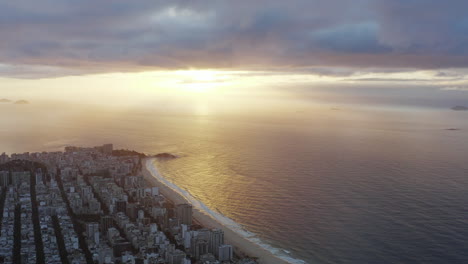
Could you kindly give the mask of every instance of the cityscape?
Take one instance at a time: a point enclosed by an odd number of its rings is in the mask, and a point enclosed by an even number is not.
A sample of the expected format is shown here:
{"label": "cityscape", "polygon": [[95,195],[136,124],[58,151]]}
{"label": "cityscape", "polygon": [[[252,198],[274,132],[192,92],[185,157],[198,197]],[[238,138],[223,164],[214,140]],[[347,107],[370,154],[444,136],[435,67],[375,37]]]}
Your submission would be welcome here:
{"label": "cityscape", "polygon": [[160,193],[158,186],[152,186],[141,173],[141,167],[145,155],[132,151],[114,150],[112,144],[106,144],[102,146],[89,148],[75,147],[65,147],[64,152],[49,152],[14,154],[8,155],[4,153],[0,156],[0,182],[1,186],[0,205],[1,214],[0,253],[0,263],[46,263],[51,264],[132,263],[153,264],[159,263],[180,264],[200,263],[209,264],[226,263],[253,264],[258,262],[236,252],[233,246],[225,243],[223,230],[205,228],[193,218],[191,204],[175,204]]}
{"label": "cityscape", "polygon": [[266,1],[160,0],[6,0],[0,2],[0,264],[410,264],[468,264],[468,0],[270,0]]}

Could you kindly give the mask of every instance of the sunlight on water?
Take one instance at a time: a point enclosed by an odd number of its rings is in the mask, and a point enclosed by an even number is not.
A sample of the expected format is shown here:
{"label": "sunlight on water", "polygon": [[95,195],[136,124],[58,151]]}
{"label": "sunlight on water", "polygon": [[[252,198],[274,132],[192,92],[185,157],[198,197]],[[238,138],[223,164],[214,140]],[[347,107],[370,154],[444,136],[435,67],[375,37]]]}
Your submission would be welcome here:
{"label": "sunlight on water", "polygon": [[[3,122],[0,131],[1,151],[11,152],[58,150],[69,144],[90,146],[112,141],[118,148],[134,149],[148,153],[171,152],[179,155],[179,159],[159,163],[158,168],[168,180],[185,190],[190,190],[191,196],[215,213],[219,213],[238,224],[262,244],[290,252],[290,257],[312,263],[347,263],[351,261],[365,263],[419,263],[423,259],[436,263],[459,262],[467,259],[465,247],[467,222],[463,216],[468,203],[465,152],[468,147],[466,113],[439,110],[411,109],[356,108],[346,105],[332,106],[325,105],[287,104],[275,109],[259,105],[257,110],[232,111],[203,100],[198,106],[194,102],[180,105],[177,110],[164,103],[125,108],[106,106],[59,104],[1,105],[0,118]],[[418,248],[408,252],[408,247]]]}

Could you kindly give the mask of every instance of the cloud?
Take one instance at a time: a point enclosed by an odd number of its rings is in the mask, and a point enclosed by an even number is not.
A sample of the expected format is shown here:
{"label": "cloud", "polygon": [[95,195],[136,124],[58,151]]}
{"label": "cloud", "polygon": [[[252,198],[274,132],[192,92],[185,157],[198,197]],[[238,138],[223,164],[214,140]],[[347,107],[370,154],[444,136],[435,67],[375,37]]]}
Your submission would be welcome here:
{"label": "cloud", "polygon": [[419,53],[423,54],[428,53],[443,55],[453,55],[466,56],[468,53],[466,46],[468,43],[468,21],[465,10],[468,9],[468,2],[463,0],[440,1],[434,0],[395,0],[387,1],[381,0],[376,2],[375,6],[381,26],[380,41],[386,45],[392,46],[397,52],[412,53]]}
{"label": "cloud", "polygon": [[377,24],[373,23],[357,23],[359,24],[341,25],[337,27],[317,31],[313,33],[314,44],[318,47],[325,50],[331,50],[335,52],[350,53],[376,54],[388,52],[392,49],[379,43],[378,36],[378,32],[379,28]]}
{"label": "cloud", "polygon": [[468,20],[464,11],[468,9],[468,1],[453,0],[449,3],[437,0],[358,0],[354,1],[322,0],[296,0],[292,2],[273,0],[266,3],[262,1],[162,0],[107,1],[101,0],[36,0],[0,1],[0,63],[9,66],[8,70],[0,70],[0,75],[21,78],[30,78],[106,72],[196,68],[300,70],[306,68],[358,68],[363,69],[390,68],[410,68],[427,69],[468,67]]}

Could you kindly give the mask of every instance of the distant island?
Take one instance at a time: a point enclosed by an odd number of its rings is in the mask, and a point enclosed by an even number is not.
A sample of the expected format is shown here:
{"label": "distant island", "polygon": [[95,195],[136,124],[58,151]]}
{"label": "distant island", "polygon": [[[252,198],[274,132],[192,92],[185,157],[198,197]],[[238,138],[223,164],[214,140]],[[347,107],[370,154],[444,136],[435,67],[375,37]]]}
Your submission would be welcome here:
{"label": "distant island", "polygon": [[444,130],[453,131],[457,131],[462,129],[456,128],[448,128]]}
{"label": "distant island", "polygon": [[457,111],[467,111],[468,109],[468,107],[464,106],[455,106],[451,108],[452,110]]}
{"label": "distant island", "polygon": [[141,158],[151,157],[155,158],[164,159],[174,159],[179,157],[175,155],[170,153],[168,153],[166,152],[153,155],[147,155],[143,153],[131,150],[125,149],[121,149],[117,150],[113,150],[112,153],[113,156],[118,156],[116,157],[123,156],[138,156]]}
{"label": "distant island", "polygon": [[160,153],[158,154],[157,154],[153,156],[154,158],[169,159],[173,159],[178,158],[177,156],[170,153]]}
{"label": "distant island", "polygon": [[19,100],[13,103],[15,104],[24,105],[25,104],[29,104],[29,102],[25,100]]}
{"label": "distant island", "polygon": [[4,98],[2,98],[1,100],[0,98],[0,103],[11,103],[21,105],[29,104],[29,101],[25,100],[18,100],[13,102],[12,100]]}

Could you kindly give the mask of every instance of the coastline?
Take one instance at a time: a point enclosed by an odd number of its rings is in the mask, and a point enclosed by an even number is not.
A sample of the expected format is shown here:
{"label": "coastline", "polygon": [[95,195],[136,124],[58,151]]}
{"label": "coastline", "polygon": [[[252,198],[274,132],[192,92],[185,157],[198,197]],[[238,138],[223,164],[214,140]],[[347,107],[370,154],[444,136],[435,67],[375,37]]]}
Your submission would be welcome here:
{"label": "coastline", "polygon": [[[230,244],[234,247],[236,252],[253,257],[257,258],[258,263],[263,264],[281,264],[302,263],[306,262],[291,258],[291,261],[288,261],[275,255],[267,249],[252,241],[238,233],[236,231],[221,223],[212,216],[199,209],[195,204],[193,207],[193,218],[203,226],[207,228],[211,228],[222,229],[224,232],[226,244]],[[151,183],[159,187],[161,194],[176,204],[183,203],[192,203],[176,191],[163,182],[153,176],[153,173],[157,173],[159,177],[163,178],[159,173],[156,168],[153,167],[153,164],[156,159],[152,158],[147,158],[143,160],[142,172],[145,178]],[[151,170],[150,166],[154,168]]]}

